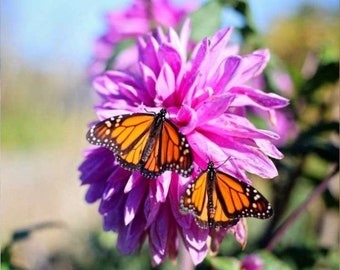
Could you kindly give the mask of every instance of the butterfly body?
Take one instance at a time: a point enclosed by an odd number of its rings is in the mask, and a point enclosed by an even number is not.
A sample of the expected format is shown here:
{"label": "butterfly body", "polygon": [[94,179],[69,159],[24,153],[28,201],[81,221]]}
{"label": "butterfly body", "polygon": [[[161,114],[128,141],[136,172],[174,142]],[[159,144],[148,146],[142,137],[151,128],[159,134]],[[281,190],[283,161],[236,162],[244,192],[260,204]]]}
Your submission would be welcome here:
{"label": "butterfly body", "polygon": [[89,131],[86,136],[89,142],[93,144],[108,148],[116,157],[119,164],[124,168],[131,171],[138,170],[146,177],[150,178],[154,178],[158,176],[163,172],[167,170],[175,171],[186,177],[190,175],[193,167],[192,163],[193,161],[191,149],[184,135],[180,133],[175,125],[169,120],[165,118],[167,111],[162,108],[159,113],[155,114],[149,113],[138,113],[122,115],[109,118],[93,126]]}
{"label": "butterfly body", "polygon": [[234,226],[240,218],[244,217],[269,218],[272,214],[272,209],[270,203],[253,187],[221,171],[217,171],[214,166],[213,162],[210,161],[206,170],[197,177],[193,183],[189,184],[184,194],[180,200],[180,208],[182,212],[193,214],[198,225],[203,228],[211,227],[212,228]]}

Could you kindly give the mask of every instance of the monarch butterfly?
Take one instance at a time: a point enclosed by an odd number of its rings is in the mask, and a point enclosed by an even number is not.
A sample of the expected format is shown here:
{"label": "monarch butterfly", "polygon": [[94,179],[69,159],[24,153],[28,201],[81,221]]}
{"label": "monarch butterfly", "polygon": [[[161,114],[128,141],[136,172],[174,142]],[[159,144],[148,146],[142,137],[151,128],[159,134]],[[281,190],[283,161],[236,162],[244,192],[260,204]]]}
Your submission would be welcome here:
{"label": "monarch butterfly", "polygon": [[116,157],[119,164],[124,168],[131,171],[137,170],[141,171],[142,175],[148,178],[154,178],[158,176],[166,170],[175,171],[186,177],[191,174],[193,167],[193,159],[190,147],[185,137],[170,120],[164,118],[167,112],[166,109],[161,109],[159,113],[137,113],[115,116],[102,121],[92,127],[87,134],[87,140],[92,144],[98,145],[107,148],[113,152]]}
{"label": "monarch butterfly", "polygon": [[180,200],[180,210],[184,213],[191,213],[195,216],[196,222],[200,227],[205,228],[210,227],[214,228],[231,226],[236,224],[241,217],[253,217],[262,219],[269,218],[273,213],[270,203],[253,187],[221,171],[217,171],[212,161],[210,161],[206,170],[199,174],[193,183],[189,184]]}

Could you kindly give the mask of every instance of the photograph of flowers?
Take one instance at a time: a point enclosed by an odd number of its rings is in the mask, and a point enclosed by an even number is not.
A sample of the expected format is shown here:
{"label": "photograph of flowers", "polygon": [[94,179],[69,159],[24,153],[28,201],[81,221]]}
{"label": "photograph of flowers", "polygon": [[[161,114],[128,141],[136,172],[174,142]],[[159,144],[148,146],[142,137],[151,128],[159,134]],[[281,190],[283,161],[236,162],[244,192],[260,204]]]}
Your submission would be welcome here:
{"label": "photograph of flowers", "polygon": [[338,1],[195,0],[64,1],[4,1],[1,10],[1,65],[2,69],[1,130],[1,269],[71,270],[114,269],[204,270],[339,269],[339,40]]}

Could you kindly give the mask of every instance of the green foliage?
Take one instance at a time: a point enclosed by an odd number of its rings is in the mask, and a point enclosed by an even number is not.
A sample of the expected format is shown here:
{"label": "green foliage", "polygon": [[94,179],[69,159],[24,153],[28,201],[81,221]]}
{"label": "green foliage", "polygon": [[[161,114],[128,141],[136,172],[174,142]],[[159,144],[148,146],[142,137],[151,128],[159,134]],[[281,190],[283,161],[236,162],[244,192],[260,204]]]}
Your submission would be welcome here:
{"label": "green foliage", "polygon": [[210,36],[214,33],[215,29],[217,29],[221,23],[221,4],[217,1],[209,1],[190,16],[192,25],[192,32],[191,37],[193,41],[198,41],[205,37]]}
{"label": "green foliage", "polygon": [[222,270],[226,269],[233,270],[239,270],[240,268],[240,261],[235,258],[231,257],[208,257],[207,259],[212,267],[217,270]]}
{"label": "green foliage", "polygon": [[275,269],[285,270],[289,270],[293,269],[281,258],[274,255],[272,253],[263,251],[259,251],[258,253],[263,261],[264,261],[264,266],[263,270],[270,270]]}

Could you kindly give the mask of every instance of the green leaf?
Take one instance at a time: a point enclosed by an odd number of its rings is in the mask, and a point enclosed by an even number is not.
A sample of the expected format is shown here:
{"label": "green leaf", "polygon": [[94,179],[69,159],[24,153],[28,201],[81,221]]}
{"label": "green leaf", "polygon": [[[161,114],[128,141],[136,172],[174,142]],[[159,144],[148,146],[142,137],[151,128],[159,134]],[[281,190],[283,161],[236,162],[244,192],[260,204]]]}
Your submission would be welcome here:
{"label": "green leaf", "polygon": [[6,263],[1,263],[1,269],[4,270],[9,270],[10,269],[8,264]]}
{"label": "green leaf", "polygon": [[[296,269],[331,269],[329,268],[320,268],[316,267],[316,263],[321,259],[326,257],[328,253],[327,249],[315,246],[299,245],[295,245],[293,246],[289,246],[283,249],[278,252],[278,256],[283,260],[295,266]],[[282,268],[275,268],[269,269],[280,269]]]}
{"label": "green leaf", "polygon": [[194,12],[190,15],[192,26],[192,31],[191,38],[195,41],[199,41],[205,37],[211,36],[221,25],[221,13],[222,7],[218,1],[210,1]]}
{"label": "green leaf", "polygon": [[209,257],[207,259],[213,268],[217,270],[222,270],[226,269],[231,270],[239,270],[240,268],[240,261],[235,258],[231,257]]}
{"label": "green leaf", "polygon": [[265,264],[263,270],[270,270],[274,269],[287,270],[291,270],[292,268],[284,262],[282,261],[271,253],[264,251],[263,251],[258,252],[258,253]]}
{"label": "green leaf", "polygon": [[321,88],[321,86],[326,84],[327,83],[334,83],[338,81],[339,75],[339,62],[331,62],[329,63],[322,63],[319,65],[315,74],[311,79],[307,80],[305,84],[302,86],[301,91],[301,95],[306,96],[306,98],[311,97],[312,94],[316,91]]}
{"label": "green leaf", "polygon": [[289,152],[294,155],[304,155],[314,153],[325,160],[331,162],[338,162],[339,147],[331,142],[330,142],[327,135],[332,132],[339,132],[339,122],[324,122],[316,124],[316,125],[301,133],[294,143],[287,149],[285,149],[288,154]]}

